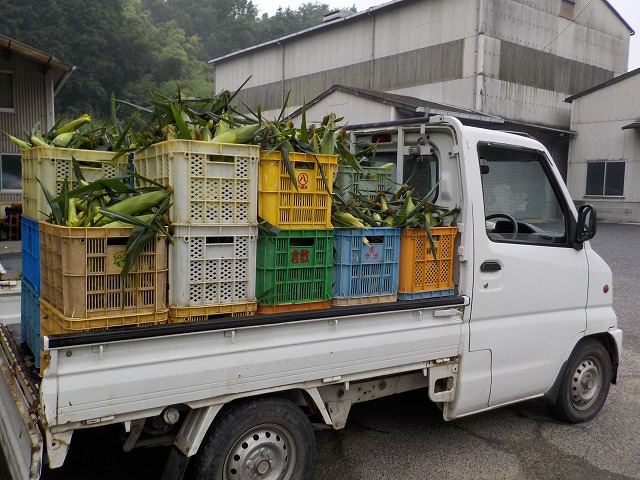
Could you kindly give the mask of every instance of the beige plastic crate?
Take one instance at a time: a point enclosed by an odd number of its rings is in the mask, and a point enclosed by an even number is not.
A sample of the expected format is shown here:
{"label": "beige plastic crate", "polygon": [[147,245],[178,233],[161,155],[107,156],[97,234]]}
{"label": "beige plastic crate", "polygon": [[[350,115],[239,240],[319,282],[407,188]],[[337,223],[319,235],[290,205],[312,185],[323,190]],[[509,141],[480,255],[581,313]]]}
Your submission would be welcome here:
{"label": "beige plastic crate", "polygon": [[144,248],[125,280],[125,294],[123,299],[120,273],[127,241],[133,228],[112,228],[98,227],[78,228],[66,227],[40,222],[41,291],[39,295],[64,317],[75,319],[118,315],[151,313],[167,310],[167,239],[159,235]]}

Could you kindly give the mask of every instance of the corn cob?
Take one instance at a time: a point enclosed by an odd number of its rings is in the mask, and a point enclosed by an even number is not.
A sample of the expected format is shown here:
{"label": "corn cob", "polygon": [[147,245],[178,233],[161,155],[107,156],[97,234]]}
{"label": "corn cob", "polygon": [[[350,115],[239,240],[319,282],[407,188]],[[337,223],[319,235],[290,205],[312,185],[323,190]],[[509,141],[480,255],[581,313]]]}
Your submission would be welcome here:
{"label": "corn cob", "polygon": [[357,218],[351,214],[343,211],[344,212],[335,212],[332,217],[339,223],[347,227],[354,228],[365,228],[365,225]]}
{"label": "corn cob", "polygon": [[57,135],[52,141],[53,145],[59,147],[66,147],[75,135],[75,132],[65,132]]}
{"label": "corn cob", "polygon": [[[128,198],[111,206],[105,210],[118,213],[124,213],[132,216],[145,211],[157,205],[170,195],[171,191],[168,189],[159,189],[136,196]],[[102,226],[113,221],[107,216],[103,216],[95,222],[95,226]]]}
{"label": "corn cob", "polygon": [[36,132],[38,133],[31,135],[30,139],[33,145],[36,146],[50,146],[42,137],[40,132]]}
{"label": "corn cob", "polygon": [[242,144],[252,141],[255,135],[260,128],[260,124],[252,124],[228,130],[216,136],[210,141],[219,143]]}
{"label": "corn cob", "polygon": [[[121,221],[113,221],[104,225],[103,226],[103,227],[110,228],[131,227],[131,224]],[[144,215],[140,215],[136,216],[136,218],[144,222],[149,222],[155,214],[142,214]]]}
{"label": "corn cob", "polygon": [[27,149],[32,148],[32,145],[9,134],[5,132],[5,133],[13,143],[23,149]]}
{"label": "corn cob", "polygon": [[78,128],[91,120],[89,115],[85,113],[79,117],[67,123],[56,130],[56,133],[59,134],[69,132],[74,132]]}
{"label": "corn cob", "polygon": [[320,154],[334,155],[335,139],[332,131],[334,127],[336,117],[334,113],[330,113],[323,121],[325,124],[325,129],[319,146]]}

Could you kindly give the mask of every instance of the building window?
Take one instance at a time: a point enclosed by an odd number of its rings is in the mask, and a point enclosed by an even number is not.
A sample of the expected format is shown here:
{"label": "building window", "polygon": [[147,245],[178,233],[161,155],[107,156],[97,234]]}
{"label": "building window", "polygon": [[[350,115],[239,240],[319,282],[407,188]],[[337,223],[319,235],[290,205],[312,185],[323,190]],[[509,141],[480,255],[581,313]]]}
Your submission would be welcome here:
{"label": "building window", "polygon": [[21,190],[21,155],[15,154],[1,154],[0,185],[0,190]]}
{"label": "building window", "polygon": [[8,111],[12,112],[14,108],[14,98],[13,77],[13,73],[8,71],[0,71],[0,111]]}
{"label": "building window", "polygon": [[625,161],[598,161],[587,163],[586,191],[585,195],[610,196],[623,196],[624,192],[625,166]]}

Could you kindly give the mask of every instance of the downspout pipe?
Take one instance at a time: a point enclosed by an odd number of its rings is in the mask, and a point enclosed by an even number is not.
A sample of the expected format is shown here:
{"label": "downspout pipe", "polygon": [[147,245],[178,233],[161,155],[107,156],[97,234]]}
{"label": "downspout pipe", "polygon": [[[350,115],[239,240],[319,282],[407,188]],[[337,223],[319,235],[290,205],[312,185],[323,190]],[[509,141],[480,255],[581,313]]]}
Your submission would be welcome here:
{"label": "downspout pipe", "polygon": [[476,44],[475,87],[475,102],[474,109],[477,111],[483,111],[484,103],[483,99],[484,91],[484,61],[485,45],[484,22],[484,9],[485,7],[484,0],[477,0],[477,21]]}

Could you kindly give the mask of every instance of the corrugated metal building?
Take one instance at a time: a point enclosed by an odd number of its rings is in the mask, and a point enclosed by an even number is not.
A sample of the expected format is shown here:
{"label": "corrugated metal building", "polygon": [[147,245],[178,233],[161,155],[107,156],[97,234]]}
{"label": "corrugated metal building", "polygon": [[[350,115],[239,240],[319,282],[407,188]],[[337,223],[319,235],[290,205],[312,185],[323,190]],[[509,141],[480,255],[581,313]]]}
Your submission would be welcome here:
{"label": "corrugated metal building", "polygon": [[[52,56],[0,34],[0,131],[22,138],[24,129],[30,128],[38,122],[43,130],[48,130],[54,123],[54,95],[62,86],[71,73],[74,67],[58,60]],[[4,134],[0,134],[0,204],[20,201],[21,195],[20,149]]]}
{"label": "corrugated metal building", "polygon": [[569,159],[568,186],[572,196],[577,203],[589,203],[596,206],[599,218],[604,221],[615,222],[640,222],[640,68],[622,75],[566,99],[572,106],[571,127],[577,134],[570,142]]}
{"label": "corrugated metal building", "polygon": [[[263,110],[280,110],[287,92],[291,91],[290,112],[337,84],[375,91],[388,92],[453,105],[520,122],[557,128],[569,128],[570,106],[564,102],[565,98],[626,72],[631,28],[606,0],[395,0],[359,13],[346,16],[307,30],[209,61],[215,68],[215,83],[220,88],[235,88],[251,76],[251,81],[239,97],[250,106],[262,102]],[[349,117],[351,123],[360,123],[362,119]],[[359,110],[365,117],[369,114],[364,107]]]}

